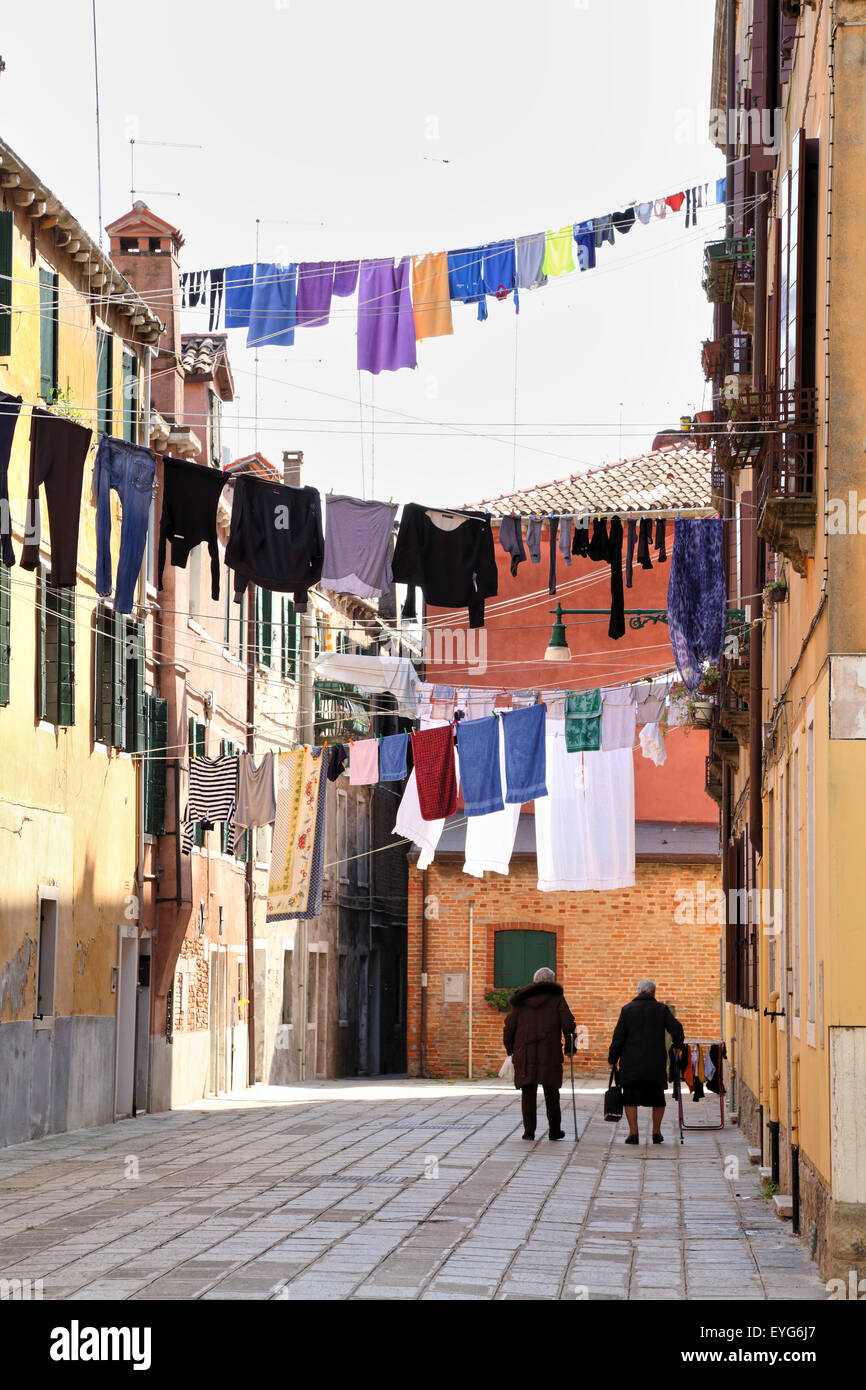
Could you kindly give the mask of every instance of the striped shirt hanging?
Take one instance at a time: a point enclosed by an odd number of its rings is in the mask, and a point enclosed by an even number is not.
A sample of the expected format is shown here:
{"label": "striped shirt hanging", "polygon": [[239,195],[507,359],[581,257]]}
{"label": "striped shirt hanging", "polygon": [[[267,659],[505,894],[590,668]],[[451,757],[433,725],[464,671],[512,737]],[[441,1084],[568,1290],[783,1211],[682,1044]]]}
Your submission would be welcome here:
{"label": "striped shirt hanging", "polygon": [[186,856],[191,852],[194,823],[204,820],[210,828],[214,823],[231,821],[234,815],[238,783],[238,754],[213,758],[202,756],[191,759],[189,767],[189,789],[187,806],[183,821],[183,852]]}

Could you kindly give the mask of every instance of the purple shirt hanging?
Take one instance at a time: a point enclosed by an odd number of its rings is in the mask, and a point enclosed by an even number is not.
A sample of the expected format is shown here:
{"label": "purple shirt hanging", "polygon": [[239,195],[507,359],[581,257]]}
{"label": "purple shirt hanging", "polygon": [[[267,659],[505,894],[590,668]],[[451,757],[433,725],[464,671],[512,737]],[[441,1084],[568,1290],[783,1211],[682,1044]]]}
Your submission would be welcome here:
{"label": "purple shirt hanging", "polygon": [[361,261],[359,276],[358,346],[357,359],[358,369],[376,373],[416,367],[416,337],[410,290],[410,257],[404,257],[397,266],[390,260]]}
{"label": "purple shirt hanging", "polygon": [[298,268],[298,276],[296,314],[296,326],[322,326],[328,324],[334,282],[335,262],[322,262],[318,263],[301,263]]}

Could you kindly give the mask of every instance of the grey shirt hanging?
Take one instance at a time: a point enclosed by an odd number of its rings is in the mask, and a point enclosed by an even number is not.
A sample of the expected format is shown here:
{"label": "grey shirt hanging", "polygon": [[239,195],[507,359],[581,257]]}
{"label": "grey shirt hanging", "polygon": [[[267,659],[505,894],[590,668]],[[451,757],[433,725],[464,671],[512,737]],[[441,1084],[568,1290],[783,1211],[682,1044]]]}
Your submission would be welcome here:
{"label": "grey shirt hanging", "polygon": [[355,595],[362,598],[380,597],[390,591],[392,584],[391,551],[396,505],[367,501],[344,495],[326,497],[326,521],[322,586],[335,592]]}

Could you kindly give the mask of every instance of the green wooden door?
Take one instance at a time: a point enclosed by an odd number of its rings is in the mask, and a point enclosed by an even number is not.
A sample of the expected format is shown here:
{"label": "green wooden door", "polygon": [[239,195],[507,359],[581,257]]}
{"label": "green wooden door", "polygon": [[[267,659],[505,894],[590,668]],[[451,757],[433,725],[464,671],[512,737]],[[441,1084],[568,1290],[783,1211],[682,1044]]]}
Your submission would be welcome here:
{"label": "green wooden door", "polygon": [[556,969],[556,933],[543,931],[505,930],[494,933],[494,988],[523,986],[531,983],[534,971],[546,966],[552,970]]}

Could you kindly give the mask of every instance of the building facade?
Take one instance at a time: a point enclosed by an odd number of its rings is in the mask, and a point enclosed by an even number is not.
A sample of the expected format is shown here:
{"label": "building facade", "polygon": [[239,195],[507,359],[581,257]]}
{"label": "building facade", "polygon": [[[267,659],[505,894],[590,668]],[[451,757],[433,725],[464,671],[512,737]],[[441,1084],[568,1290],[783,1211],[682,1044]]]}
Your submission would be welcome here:
{"label": "building facade", "polygon": [[797,1230],[808,1236],[825,1278],[866,1271],[866,1152],[862,1101],[866,1066],[866,958],[859,830],[866,747],[866,626],[858,577],[865,565],[860,496],[864,486],[861,236],[866,196],[866,84],[866,5],[847,0],[821,5],[722,0],[717,4],[711,107],[722,115],[713,132],[727,159],[727,227],[724,241],[706,249],[704,280],[715,311],[713,338],[703,345],[706,376],[714,385],[714,493],[726,517],[728,584],[750,611],[749,642],[724,661],[710,751],[721,807],[724,888],[727,896],[726,967],[727,1032],[740,1117]]}
{"label": "building facade", "polygon": [[[0,833],[0,1145],[128,1116],[140,1105],[135,1075],[141,885],[145,867],[138,833],[140,814],[135,755],[142,747],[146,644],[143,623],[114,614],[95,594],[96,512],[91,495],[97,440],[106,433],[136,442],[147,437],[140,404],[146,396],[147,360],[161,333],[160,315],[150,309],[69,212],[15,152],[0,142],[0,390],[23,398],[10,458],[8,524],[18,564],[0,567]],[[53,590],[47,581],[53,537],[43,491],[38,569],[21,568],[28,489],[31,407],[49,408],[93,431],[85,465],[80,514],[62,518],[78,537],[76,587]],[[117,573],[121,510],[112,495],[112,573]]]}

